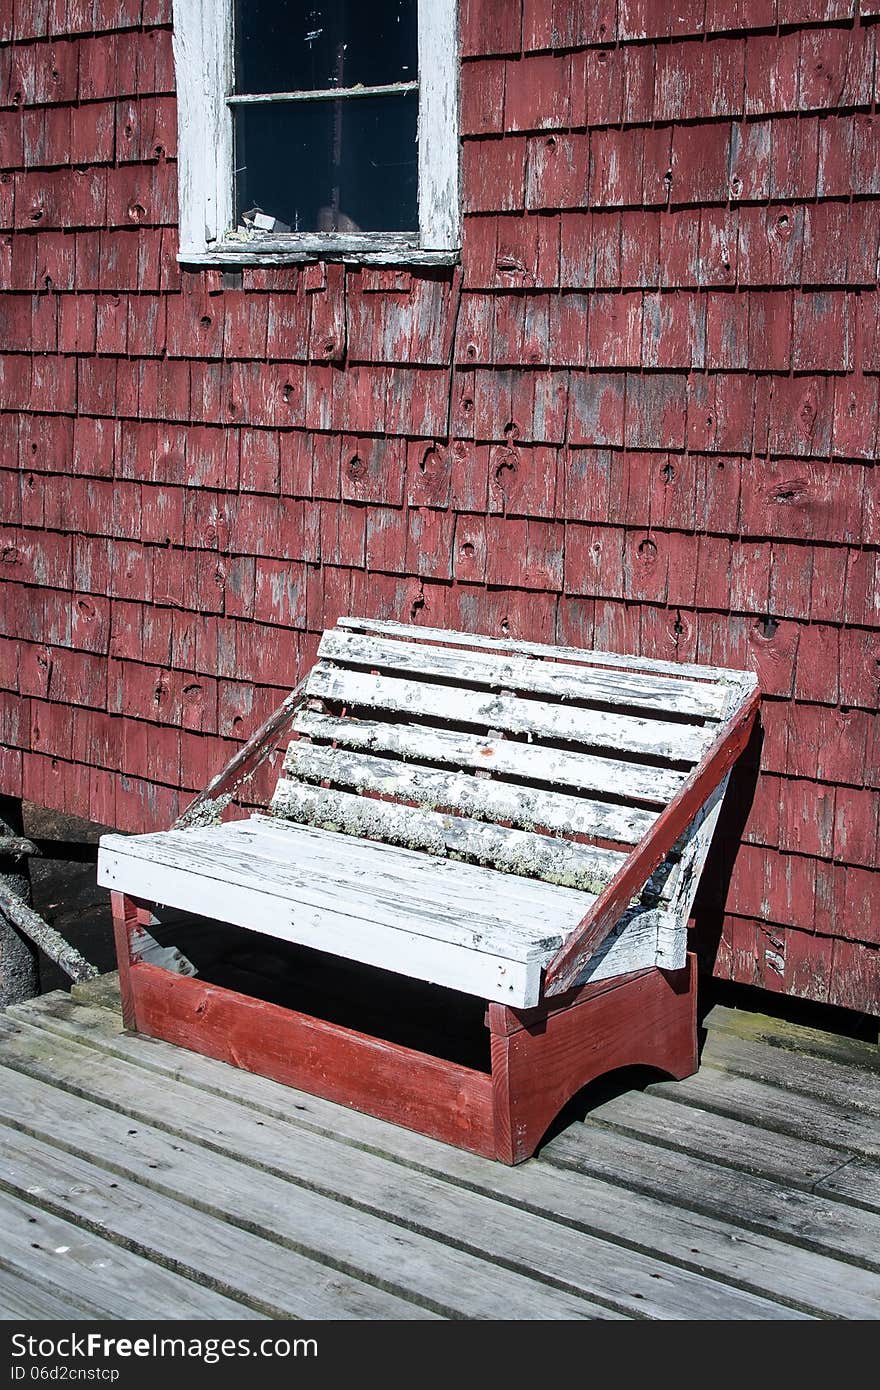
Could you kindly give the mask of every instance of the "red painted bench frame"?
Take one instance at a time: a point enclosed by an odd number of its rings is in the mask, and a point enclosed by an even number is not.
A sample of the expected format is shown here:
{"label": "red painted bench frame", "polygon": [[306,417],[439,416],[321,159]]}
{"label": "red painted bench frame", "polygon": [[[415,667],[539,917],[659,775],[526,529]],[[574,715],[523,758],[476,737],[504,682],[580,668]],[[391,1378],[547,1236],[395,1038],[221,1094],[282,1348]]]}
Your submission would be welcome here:
{"label": "red painted bench frame", "polygon": [[536,1009],[517,1011],[492,1002],[485,1013],[491,1048],[491,1073],[481,1072],[258,999],[132,959],[132,933],[151,924],[149,906],[115,891],[112,902],[125,1028],[178,1045],[510,1165],[530,1157],[559,1111],[585,1084],[615,1069],[639,1065],[655,1068],[679,1079],[697,1070],[696,963],[692,954],[684,971],[666,972],[655,968],[577,988],[549,999]]}

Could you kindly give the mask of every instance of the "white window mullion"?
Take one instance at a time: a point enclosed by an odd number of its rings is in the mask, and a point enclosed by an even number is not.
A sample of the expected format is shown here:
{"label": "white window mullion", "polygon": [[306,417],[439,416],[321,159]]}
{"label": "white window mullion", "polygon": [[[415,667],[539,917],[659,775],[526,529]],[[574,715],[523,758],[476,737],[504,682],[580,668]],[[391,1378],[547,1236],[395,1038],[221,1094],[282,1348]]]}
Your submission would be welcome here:
{"label": "white window mullion", "polygon": [[233,224],[233,160],[232,115],[225,99],[231,90],[232,56],[232,0],[173,0],[173,39],[178,105],[178,131],[180,255],[204,255],[217,247]]}
{"label": "white window mullion", "polygon": [[418,48],[420,91],[418,136],[420,245],[424,249],[453,249],[461,246],[460,209],[457,0],[420,0],[418,7]]}

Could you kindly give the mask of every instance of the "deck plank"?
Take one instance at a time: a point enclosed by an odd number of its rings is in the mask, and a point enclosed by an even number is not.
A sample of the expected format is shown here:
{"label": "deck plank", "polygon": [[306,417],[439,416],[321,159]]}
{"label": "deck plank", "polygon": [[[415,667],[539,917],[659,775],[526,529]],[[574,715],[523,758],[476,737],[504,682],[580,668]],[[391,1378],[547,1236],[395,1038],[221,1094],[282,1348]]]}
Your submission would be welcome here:
{"label": "deck plank", "polygon": [[[238,1106],[234,1146],[224,1141],[223,1152],[248,1155],[263,1168],[326,1187],[340,1173],[336,1195],[343,1200],[368,1202],[409,1222],[413,1203],[433,1235],[443,1240],[474,1241],[476,1231],[490,1231],[494,1255],[520,1261],[526,1248],[530,1263],[548,1277],[571,1279],[583,1267],[601,1270],[600,1290],[633,1292],[635,1311],[647,1311],[660,1301],[660,1317],[671,1294],[677,1308],[690,1308],[689,1316],[768,1316],[765,1295],[774,1299],[786,1276],[794,1289],[782,1298],[787,1308],[842,1315],[846,1300],[866,1316],[877,1306],[880,1279],[844,1271],[843,1284],[823,1257],[804,1256],[798,1277],[793,1277],[791,1252],[774,1240],[753,1236],[739,1250],[730,1239],[736,1233],[727,1223],[668,1209],[668,1204],[629,1193],[622,1196],[611,1183],[573,1180],[548,1168],[510,1169],[442,1147],[443,1169],[427,1176],[411,1167],[405,1178],[385,1158],[361,1154],[355,1169],[333,1154],[333,1143],[286,1122],[270,1130],[247,1123]],[[217,1129],[229,1135],[234,1114],[217,1099],[199,1106],[198,1095],[186,1107],[185,1134],[213,1147]],[[167,1085],[142,1083],[126,1110],[136,1118],[153,1117],[172,1127],[181,1108]],[[88,1063],[88,1084],[91,1097],[107,1100],[119,1086],[119,1068]],[[386,1126],[386,1153],[410,1165],[411,1146],[405,1143],[399,1155],[394,1151],[402,1132]],[[675,1265],[712,1278],[712,1284],[689,1281]],[[468,1185],[469,1200],[449,1186],[450,1181]],[[428,1142],[410,1135],[429,1160]],[[497,1201],[517,1207],[516,1214],[498,1207]],[[831,1299],[826,1288],[830,1279],[838,1290]],[[638,1231],[650,1233],[642,1243],[632,1233]],[[28,1062],[18,1053],[12,1059],[17,1066]],[[743,1301],[742,1288],[759,1299]],[[657,1262],[645,1270],[645,1253]],[[84,1060],[74,1068],[74,1076],[84,1072]]]}
{"label": "deck plank", "polygon": [[2,1262],[23,1280],[42,1288],[48,1299],[85,1311],[46,1313],[41,1316],[137,1319],[201,1318],[247,1320],[262,1319],[266,1316],[169,1268],[159,1266],[146,1257],[118,1245],[99,1234],[42,1208],[40,1190],[17,1196],[5,1188],[0,1191],[0,1228],[2,1232]]}
{"label": "deck plank", "polygon": [[649,1139],[686,1154],[713,1159],[742,1171],[770,1178],[798,1190],[815,1190],[820,1183],[830,1195],[838,1191],[838,1173],[851,1171],[851,1181],[839,1189],[841,1195],[861,1205],[880,1212],[880,1164],[805,1137],[781,1134],[750,1122],[749,1116],[735,1117],[675,1101],[659,1094],[644,1094],[634,1090],[596,1107],[591,1114],[591,1122],[605,1124],[615,1131]]}
{"label": "deck plank", "polygon": [[746,1041],[755,1040],[774,1046],[783,1052],[796,1054],[798,1061],[806,1056],[826,1059],[874,1071],[880,1071],[880,1048],[877,1044],[778,1018],[715,1004],[707,1014],[703,1023],[713,1037],[721,1033],[732,1033]]}
{"label": "deck plank", "polygon": [[880,1271],[880,1213],[853,1207],[844,1201],[831,1201],[825,1193],[795,1188],[784,1182],[750,1173],[617,1130],[608,1129],[588,1119],[583,1125],[573,1124],[544,1148],[542,1158],[548,1162],[624,1185],[667,1201],[673,1192],[676,1204],[710,1215],[725,1216],[731,1223],[770,1234],[875,1271]]}
{"label": "deck plank", "polygon": [[855,1111],[843,1104],[790,1090],[712,1067],[705,1067],[695,1075],[675,1084],[660,1082],[650,1089],[653,1094],[662,1095],[678,1103],[695,1103],[704,1109],[729,1118],[744,1118],[779,1135],[811,1140],[847,1154],[854,1154],[875,1160],[880,1158],[880,1127],[871,1115]]}
{"label": "deck plank", "polygon": [[71,1296],[64,1293],[56,1294],[47,1286],[42,1268],[37,1271],[36,1278],[31,1278],[0,1260],[0,1321],[18,1320],[39,1321],[49,1320],[72,1321],[94,1320],[108,1316],[105,1310],[91,1303],[75,1301]]}
{"label": "deck plank", "polygon": [[[246,1115],[232,1115],[215,1100],[200,1107],[191,1095],[183,1109],[170,1082],[155,1083],[142,1072],[132,1076],[117,1067],[107,1069],[117,1085],[116,1097],[103,1093],[98,1065],[74,1048],[66,1079],[81,1086],[79,1095],[38,1079],[40,1068],[36,1059],[28,1073],[3,1072],[0,1119],[19,1125],[45,1145],[63,1124],[66,1149],[82,1154],[139,1187],[151,1205],[161,1196],[193,1207],[227,1232],[227,1244],[244,1226],[264,1242],[267,1256],[281,1264],[287,1248],[296,1246],[315,1263],[308,1278],[320,1283],[322,1271],[344,1269],[363,1281],[363,1302],[367,1305],[374,1285],[442,1316],[590,1319],[607,1311],[575,1291],[576,1276],[552,1285],[441,1239],[432,1239],[419,1228],[417,1198],[403,1191],[408,1221],[381,1218],[345,1199],[351,1176],[340,1157],[338,1200],[316,1189],[333,1160],[326,1143],[319,1145],[303,1179],[286,1180],[255,1158],[254,1143],[282,1150],[297,1138],[293,1130],[274,1142],[270,1126],[248,1126]],[[17,1155],[17,1137],[0,1133],[7,1164]],[[25,1047],[13,1054],[4,1038],[0,1058],[23,1066]],[[391,1184],[381,1192],[385,1212],[395,1196]],[[120,1108],[116,1112],[90,1099],[97,1093]],[[468,1221],[462,1212],[458,1237],[466,1238]],[[385,1317],[407,1315],[386,1308]]]}
{"label": "deck plank", "polygon": [[731,1033],[720,1030],[708,1035],[702,1055],[702,1062],[718,1069],[832,1104],[843,1105],[876,1118],[880,1117],[880,1075],[876,1071],[835,1060],[794,1054],[757,1039],[747,1041]]}
{"label": "deck plank", "polygon": [[[229,1296],[244,1306],[272,1318],[404,1318],[431,1314],[359,1281],[348,1280],[341,1271],[330,1271],[275,1242],[266,1240],[191,1205],[186,1197],[178,1202],[120,1174],[12,1127],[2,1132],[3,1186],[25,1200],[31,1188],[40,1187],[39,1203],[51,1213],[91,1230],[98,1228],[109,1241],[146,1256],[158,1266],[177,1266],[190,1278]],[[75,1112],[72,1105],[64,1112],[71,1123]],[[12,1100],[4,1094],[4,1107]]]}

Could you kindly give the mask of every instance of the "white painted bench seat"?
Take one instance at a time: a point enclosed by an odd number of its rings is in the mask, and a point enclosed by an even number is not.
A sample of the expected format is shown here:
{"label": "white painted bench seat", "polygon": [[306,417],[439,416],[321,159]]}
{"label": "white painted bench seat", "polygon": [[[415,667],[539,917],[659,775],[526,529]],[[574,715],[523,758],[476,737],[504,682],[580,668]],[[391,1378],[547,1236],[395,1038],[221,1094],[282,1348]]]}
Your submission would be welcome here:
{"label": "white painted bench seat", "polygon": [[404,973],[491,999],[536,998],[540,972],[595,899],[589,894],[401,848],[350,837],[310,827],[257,817],[212,828],[166,832],[132,838],[112,835],[103,840],[101,881],[111,889],[123,884],[132,895],[207,916],[364,963],[395,970],[405,964]]}

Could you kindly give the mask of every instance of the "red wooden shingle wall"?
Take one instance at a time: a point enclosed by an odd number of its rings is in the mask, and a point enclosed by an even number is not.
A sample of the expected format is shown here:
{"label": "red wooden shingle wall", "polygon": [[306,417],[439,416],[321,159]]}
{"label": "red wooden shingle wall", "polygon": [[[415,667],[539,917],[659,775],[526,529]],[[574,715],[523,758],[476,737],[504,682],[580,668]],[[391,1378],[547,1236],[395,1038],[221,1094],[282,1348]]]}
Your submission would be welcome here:
{"label": "red wooden shingle wall", "polygon": [[765,692],[762,768],[741,844],[724,849],[731,878],[715,969],[724,977],[880,1013],[878,827],[878,434],[879,2],[842,0],[462,0],[465,237],[461,269],[428,273],[326,265],[245,271],[183,270],[176,263],[175,111],[169,0],[2,0],[0,239],[2,428],[0,432],[0,741],[0,789],[129,829],[166,825],[313,660],[318,632],[343,611],[757,669]]}

